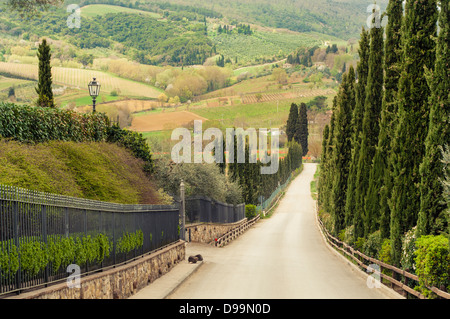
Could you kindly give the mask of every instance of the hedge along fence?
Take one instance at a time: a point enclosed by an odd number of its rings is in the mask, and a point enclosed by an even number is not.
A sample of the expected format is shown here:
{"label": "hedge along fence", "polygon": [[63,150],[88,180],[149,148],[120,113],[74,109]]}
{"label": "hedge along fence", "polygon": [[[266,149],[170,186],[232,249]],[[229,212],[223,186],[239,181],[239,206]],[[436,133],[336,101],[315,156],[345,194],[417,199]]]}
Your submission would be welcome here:
{"label": "hedge along fence", "polygon": [[180,236],[179,223],[179,207],[175,205],[123,205],[50,194],[6,186],[0,184],[0,296],[65,280],[71,273],[67,271],[67,266],[74,264],[80,267],[81,275],[120,264],[154,251],[179,240]]}
{"label": "hedge along fence", "polygon": [[110,121],[104,113],[95,113],[83,114],[68,110],[62,110],[55,108],[50,108],[34,107],[26,105],[17,105],[13,103],[0,102],[0,137],[13,139],[20,142],[31,143],[41,143],[55,140],[62,141],[85,142],[96,142],[105,141],[118,144],[130,150],[134,156],[143,160],[145,164],[144,170],[150,173],[153,169],[153,163],[150,149],[145,138],[139,133],[120,128],[117,124],[111,125]]}
{"label": "hedge along fence", "polygon": [[[375,275],[388,281],[400,289],[406,294],[412,295],[420,299],[432,298],[436,298],[450,299],[450,293],[443,290],[450,288],[450,251],[448,247],[448,240],[443,236],[426,236],[419,238],[418,243],[417,262],[417,275],[408,272],[366,255],[340,240],[330,234],[317,214],[318,224],[328,243],[336,249],[355,262],[363,269],[369,272],[374,272]],[[411,281],[418,283],[415,290],[409,286]],[[387,242],[384,242],[382,249],[386,247]],[[373,265],[377,265],[379,270],[374,269]],[[433,286],[433,284],[439,284],[439,288]],[[431,237],[436,237],[434,241]]]}
{"label": "hedge along fence", "polygon": [[21,142],[34,142],[39,143],[54,140],[82,142],[89,141],[105,141],[108,136],[109,119],[102,113],[81,114],[70,110],[62,110],[55,108],[50,108],[34,107],[26,105],[0,102],[0,136],[7,138],[12,138]]}

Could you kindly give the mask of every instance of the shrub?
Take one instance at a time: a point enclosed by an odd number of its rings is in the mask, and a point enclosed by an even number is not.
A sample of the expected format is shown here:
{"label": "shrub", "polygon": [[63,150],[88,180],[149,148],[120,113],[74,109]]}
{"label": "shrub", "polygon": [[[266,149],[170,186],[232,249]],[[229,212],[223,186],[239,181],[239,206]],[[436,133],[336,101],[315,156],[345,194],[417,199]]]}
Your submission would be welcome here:
{"label": "shrub", "polygon": [[154,165],[152,159],[150,148],[146,140],[141,133],[130,131],[125,129],[121,129],[118,124],[114,124],[108,128],[107,133],[107,141],[110,142],[115,143],[128,149],[132,152],[134,156],[141,159],[145,162],[144,171],[151,173],[154,169]]}
{"label": "shrub", "polygon": [[366,239],[362,237],[358,237],[358,238],[355,242],[355,247],[358,251],[362,252],[364,251],[364,247],[365,245]]}
{"label": "shrub", "polygon": [[378,255],[380,250],[382,246],[381,232],[378,230],[368,236],[368,237],[364,244],[363,248],[364,254],[365,254],[373,258],[378,258]]}
{"label": "shrub", "polygon": [[256,216],[256,206],[251,204],[247,204],[246,206],[245,204],[245,214],[248,220],[252,219],[253,218]]}
{"label": "shrub", "polygon": [[416,243],[417,249],[415,253],[416,273],[419,278],[419,285],[416,289],[422,292],[426,296],[433,299],[435,296],[427,287],[433,286],[442,289],[450,289],[450,258],[449,239],[443,235],[436,236],[430,235],[418,237]]}
{"label": "shrub", "polygon": [[402,248],[401,263],[401,267],[409,272],[415,273],[415,260],[414,262],[415,257],[416,243],[417,238],[416,235],[416,231],[417,227],[414,227],[403,236],[402,241]]}
{"label": "shrub", "polygon": [[22,142],[40,143],[53,140],[83,142],[86,141],[102,141],[106,139],[107,129],[109,125],[109,120],[104,114],[100,113],[81,114],[68,110],[62,110],[54,108],[33,107],[25,105],[18,105],[11,103],[0,102],[0,136],[13,139]]}

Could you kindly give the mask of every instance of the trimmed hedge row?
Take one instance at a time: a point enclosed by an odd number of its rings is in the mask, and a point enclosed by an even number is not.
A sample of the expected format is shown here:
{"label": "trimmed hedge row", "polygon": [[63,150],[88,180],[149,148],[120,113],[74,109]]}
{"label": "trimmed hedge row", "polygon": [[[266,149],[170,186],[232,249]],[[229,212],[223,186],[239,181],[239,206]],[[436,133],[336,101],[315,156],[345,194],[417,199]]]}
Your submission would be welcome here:
{"label": "trimmed hedge row", "polygon": [[110,121],[104,113],[98,113],[82,114],[68,110],[62,110],[55,108],[48,108],[36,107],[5,102],[0,102],[0,137],[11,138],[20,142],[29,143],[41,143],[55,140],[62,141],[85,142],[96,142],[105,141],[118,144],[130,150],[136,158],[142,159],[145,163],[144,170],[147,172],[153,172],[153,163],[150,149],[145,138],[139,133],[120,128],[118,125],[111,126]]}
{"label": "trimmed hedge row", "polygon": [[7,138],[12,138],[21,142],[38,143],[54,140],[82,142],[93,141],[103,141],[107,139],[109,120],[105,114],[101,113],[82,114],[68,110],[62,110],[55,108],[50,108],[34,107],[26,105],[18,105],[11,103],[0,102],[0,136]]}

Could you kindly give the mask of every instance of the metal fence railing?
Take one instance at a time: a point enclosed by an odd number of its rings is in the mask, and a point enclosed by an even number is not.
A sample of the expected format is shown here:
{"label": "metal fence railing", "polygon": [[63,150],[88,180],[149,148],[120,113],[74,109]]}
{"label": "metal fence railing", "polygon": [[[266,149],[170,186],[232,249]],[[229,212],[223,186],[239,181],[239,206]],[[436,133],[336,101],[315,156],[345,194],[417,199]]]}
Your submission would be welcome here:
{"label": "metal fence railing", "polygon": [[265,210],[270,207],[280,193],[280,192],[284,190],[289,183],[292,177],[292,173],[287,179],[285,183],[281,185],[278,186],[272,193],[269,198],[268,198],[264,200],[258,205],[257,206],[257,211],[260,211]]}
{"label": "metal fence railing", "polygon": [[179,240],[179,205],[126,205],[75,198],[34,191],[8,186],[0,185],[0,295],[36,287],[63,280],[68,277],[67,266],[73,264],[78,265],[82,274],[119,264]]}
{"label": "metal fence railing", "polygon": [[245,218],[245,204],[231,205],[233,204],[222,203],[203,196],[192,197],[186,198],[186,223],[196,223],[200,222],[209,223],[233,223],[241,220]]}

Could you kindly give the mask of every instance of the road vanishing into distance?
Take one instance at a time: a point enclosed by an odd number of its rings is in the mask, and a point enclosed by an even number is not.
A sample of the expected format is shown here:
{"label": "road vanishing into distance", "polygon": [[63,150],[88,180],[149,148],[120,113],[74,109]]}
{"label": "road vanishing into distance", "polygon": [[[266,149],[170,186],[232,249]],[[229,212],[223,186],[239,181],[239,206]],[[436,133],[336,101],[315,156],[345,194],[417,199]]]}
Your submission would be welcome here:
{"label": "road vanishing into distance", "polygon": [[315,210],[315,201],[311,198],[310,185],[317,165],[306,163],[302,172],[291,184],[272,217],[261,220],[239,237],[224,247],[218,248],[204,244],[192,243],[187,244],[186,256],[202,253],[204,260],[203,265],[166,298],[173,299],[333,299],[382,299],[396,297],[384,288],[369,288],[366,282],[367,276],[350,265],[327,246],[316,223]]}

